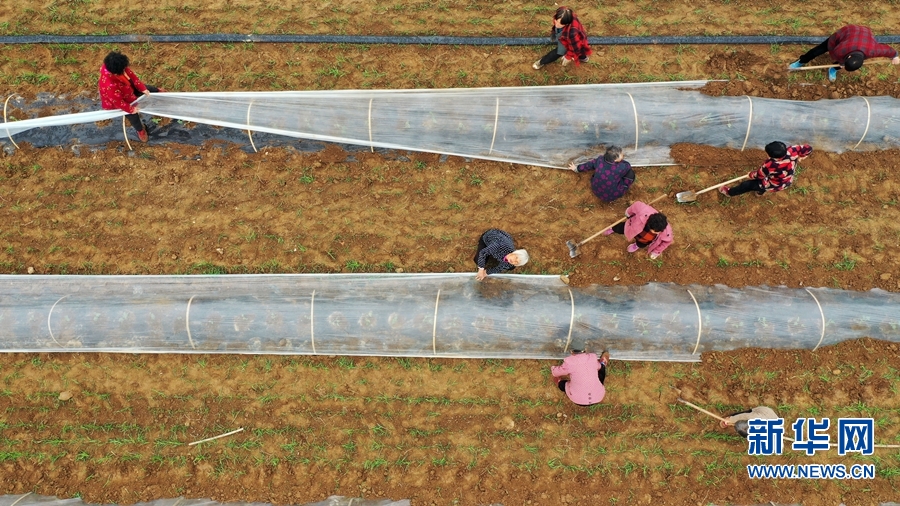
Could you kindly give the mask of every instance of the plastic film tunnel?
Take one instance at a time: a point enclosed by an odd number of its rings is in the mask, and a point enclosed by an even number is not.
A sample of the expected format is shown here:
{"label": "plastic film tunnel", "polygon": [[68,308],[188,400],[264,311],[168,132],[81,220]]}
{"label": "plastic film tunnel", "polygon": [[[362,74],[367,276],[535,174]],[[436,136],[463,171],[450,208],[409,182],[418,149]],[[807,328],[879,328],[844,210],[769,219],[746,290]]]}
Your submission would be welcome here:
{"label": "plastic film tunnel", "polygon": [[563,357],[575,342],[583,341],[589,349],[609,348],[619,360],[697,361],[701,352],[749,347],[810,349],[864,336],[900,342],[900,294],[881,291],[849,292],[820,288],[813,289],[704,287],[663,284],[570,288],[554,276],[509,275],[493,276],[478,284],[471,274],[303,274],[295,275],[173,276],[0,276],[0,352],[32,352],[224,353],[473,358],[547,359]]}
{"label": "plastic film tunnel", "polygon": [[[31,493],[17,495],[8,495],[0,496],[0,506],[86,506],[91,503],[86,503],[80,498],[61,499],[53,496],[44,496]],[[306,504],[303,506],[410,506],[410,500],[404,499],[395,501],[388,499],[371,499],[351,498],[340,496],[331,496],[324,500]],[[148,502],[137,503],[133,506],[226,506],[272,506],[272,503],[260,503],[238,502],[221,503],[210,499],[187,499],[183,497],[167,499],[160,499]]]}
{"label": "plastic film tunnel", "polygon": [[[604,145],[623,145],[633,165],[671,164],[670,146],[677,143],[690,143],[738,149],[760,148],[775,139],[790,143],[808,143],[824,151],[880,150],[900,147],[900,101],[890,97],[864,97],[806,102],[748,97],[711,97],[698,91],[707,81],[465,89],[162,93],[142,97],[139,102],[143,113],[180,120],[247,131],[247,143],[257,150],[252,132],[263,132],[290,137],[391,149],[418,151],[560,168],[572,161],[597,156]],[[100,120],[124,112],[100,111],[82,116],[72,115],[5,123],[0,130],[8,138],[34,127],[63,124],[71,116],[71,123]]]}

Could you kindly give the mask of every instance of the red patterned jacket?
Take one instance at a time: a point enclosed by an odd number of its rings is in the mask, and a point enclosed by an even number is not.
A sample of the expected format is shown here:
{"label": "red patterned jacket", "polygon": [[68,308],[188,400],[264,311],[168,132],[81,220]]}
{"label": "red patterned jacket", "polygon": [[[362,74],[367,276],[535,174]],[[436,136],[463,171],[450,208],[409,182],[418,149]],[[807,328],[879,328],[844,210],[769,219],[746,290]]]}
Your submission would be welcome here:
{"label": "red patterned jacket", "polygon": [[101,65],[100,74],[98,85],[101,100],[102,108],[107,110],[120,109],[128,113],[134,113],[134,107],[131,105],[137,98],[132,87],[132,82],[139,92],[144,92],[147,88],[130,68],[126,68],[123,75],[119,75],[113,74],[106,69],[105,65]]}
{"label": "red patterned jacket", "polygon": [[[566,51],[565,58],[569,60],[574,60],[577,66],[581,60],[586,59],[592,52],[584,28],[573,11],[573,17],[572,21],[569,25],[565,25],[559,35],[559,41],[565,47]],[[556,40],[556,34],[555,27],[551,25],[551,40]]]}
{"label": "red patterned jacket", "polygon": [[848,25],[843,27],[829,37],[827,45],[830,56],[837,62],[842,62],[850,52],[858,51],[862,52],[865,58],[885,57],[892,58],[898,56],[898,52],[886,44],[877,43],[870,28],[858,25]]}
{"label": "red patterned jacket", "polygon": [[811,145],[794,145],[787,148],[786,157],[778,159],[772,158],[767,159],[759,169],[751,172],[747,175],[751,179],[756,179],[761,181],[764,190],[774,192],[783,190],[792,184],[794,175],[795,167],[799,159],[810,155],[812,151]]}

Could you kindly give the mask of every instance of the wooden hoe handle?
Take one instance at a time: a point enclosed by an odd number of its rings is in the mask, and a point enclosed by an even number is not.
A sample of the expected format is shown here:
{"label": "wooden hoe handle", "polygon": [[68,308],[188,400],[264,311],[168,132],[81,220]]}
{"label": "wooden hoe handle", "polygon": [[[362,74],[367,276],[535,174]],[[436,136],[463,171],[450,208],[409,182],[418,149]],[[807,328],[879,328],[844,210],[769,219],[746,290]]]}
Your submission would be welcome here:
{"label": "wooden hoe handle", "polygon": [[[604,228],[598,232],[584,240],[578,243],[576,246],[580,246],[595,238],[600,235],[604,232],[621,223],[628,219],[630,217],[624,217]],[[668,193],[664,193],[647,204],[651,205],[667,197]]]}

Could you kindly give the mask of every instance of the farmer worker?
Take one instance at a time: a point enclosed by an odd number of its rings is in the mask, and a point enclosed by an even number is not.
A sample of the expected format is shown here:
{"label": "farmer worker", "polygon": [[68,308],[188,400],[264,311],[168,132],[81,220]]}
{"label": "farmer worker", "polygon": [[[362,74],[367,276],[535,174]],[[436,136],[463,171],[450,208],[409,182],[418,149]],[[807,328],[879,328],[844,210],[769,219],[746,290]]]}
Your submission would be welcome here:
{"label": "farmer worker", "polygon": [[478,268],[476,278],[479,282],[490,274],[495,274],[511,270],[517,267],[525,265],[529,260],[529,253],[524,249],[516,249],[511,234],[498,229],[489,229],[480,237],[474,260]]}
{"label": "farmer worker", "polygon": [[[892,58],[891,64],[900,65],[900,56],[897,51],[885,44],[878,43],[875,39],[870,28],[858,25],[846,25],[833,34],[826,40],[803,55],[795,62],[788,66],[792,69],[799,69],[817,57],[828,52],[834,62],[849,72],[858,71],[866,58],[884,57]],[[828,77],[830,81],[835,82],[838,68],[829,68]]]}
{"label": "farmer worker", "polygon": [[557,46],[533,64],[533,69],[537,70],[548,64],[553,62],[562,57],[562,66],[566,66],[573,62],[577,65],[588,61],[592,51],[589,45],[587,36],[583,26],[578,19],[573,10],[562,5],[556,11],[553,17],[551,31],[551,42],[556,42]]}
{"label": "farmer worker", "polygon": [[660,213],[651,206],[637,200],[624,212],[627,218],[625,222],[619,223],[605,231],[603,235],[624,234],[627,239],[635,241],[626,248],[629,253],[634,253],[640,249],[647,248],[651,259],[656,259],[673,241],[673,231],[664,214]]}
{"label": "farmer worker", "polygon": [[573,403],[582,406],[588,406],[601,402],[605,396],[606,391],[604,385],[607,368],[610,358],[609,352],[604,350],[598,359],[597,354],[585,352],[583,343],[574,345],[570,356],[566,357],[561,365],[551,367],[551,373],[559,389],[565,393]]}
{"label": "farmer worker", "polygon": [[574,162],[569,164],[568,168],[573,171],[578,172],[594,171],[590,182],[592,193],[604,202],[611,202],[623,196],[634,182],[636,178],[635,173],[629,162],[625,161],[622,148],[615,146],[610,146],[602,156],[576,166]]}
{"label": "farmer worker", "polygon": [[126,118],[136,130],[139,138],[143,143],[148,141],[147,131],[141,121],[137,106],[132,105],[139,95],[165,91],[157,87],[145,85],[129,67],[129,60],[127,56],[121,53],[113,51],[106,56],[100,70],[100,76],[98,84],[102,107],[108,110],[121,109],[127,113]]}
{"label": "farmer worker", "polygon": [[767,192],[776,192],[784,190],[792,184],[797,163],[812,154],[812,148],[808,145],[797,145],[787,146],[782,142],[776,141],[765,145],[766,154],[770,157],[758,169],[747,174],[748,180],[735,187],[731,188],[724,186],[719,189],[720,193],[731,197],[754,191],[760,196]]}
{"label": "farmer worker", "polygon": [[758,406],[749,410],[738,412],[726,417],[724,421],[720,421],[720,427],[725,428],[729,426],[734,426],[737,433],[746,439],[748,435],[749,424],[748,421],[754,419],[778,419],[779,417],[775,411],[768,407],[764,406]]}

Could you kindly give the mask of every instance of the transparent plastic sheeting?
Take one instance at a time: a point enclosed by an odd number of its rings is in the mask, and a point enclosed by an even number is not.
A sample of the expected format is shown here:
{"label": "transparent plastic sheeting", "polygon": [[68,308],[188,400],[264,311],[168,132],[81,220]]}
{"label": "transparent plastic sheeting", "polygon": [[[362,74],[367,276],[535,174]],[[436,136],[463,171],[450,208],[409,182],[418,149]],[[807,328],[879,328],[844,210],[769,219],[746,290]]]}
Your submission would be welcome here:
{"label": "transparent plastic sheeting", "polygon": [[666,285],[569,287],[554,276],[508,275],[491,276],[479,284],[472,274],[335,274],[327,275],[135,276],[0,276],[0,352],[30,352],[203,353],[537,359],[554,359],[564,356],[576,342],[595,350],[608,348],[618,360],[696,361],[702,352],[750,347],[811,349],[865,336],[900,342],[900,294],[881,291],[852,292],[827,289],[747,288]]}
{"label": "transparent plastic sheeting", "polygon": [[[0,496],[0,506],[84,506],[88,505],[79,498],[67,499],[60,499],[56,497],[30,494]],[[324,500],[304,505],[307,506],[410,506],[410,501],[406,499],[395,501],[386,499],[374,500],[355,498],[348,498],[340,496],[331,496]],[[196,499],[174,498],[172,499],[161,499],[149,502],[139,503],[132,506],[225,506],[227,504],[205,499]],[[272,506],[267,503],[229,502],[227,506]]]}
{"label": "transparent plastic sheeting", "polygon": [[[634,166],[672,163],[669,147],[679,142],[740,149],[759,148],[776,139],[789,143],[808,143],[824,151],[870,150],[900,147],[900,103],[892,97],[863,97],[805,102],[746,97],[712,97],[696,91],[707,81],[502,88],[246,92],[159,93],[140,97],[141,112],[157,116],[245,130],[252,145],[252,131],[300,138],[402,150],[429,152],[558,168],[600,154],[603,146],[622,145]],[[10,135],[41,125],[46,118],[3,124]]]}

